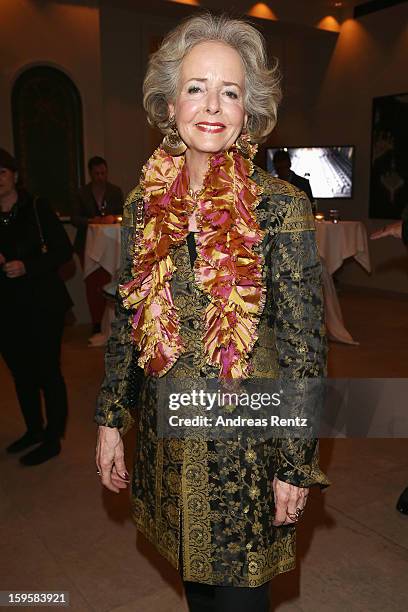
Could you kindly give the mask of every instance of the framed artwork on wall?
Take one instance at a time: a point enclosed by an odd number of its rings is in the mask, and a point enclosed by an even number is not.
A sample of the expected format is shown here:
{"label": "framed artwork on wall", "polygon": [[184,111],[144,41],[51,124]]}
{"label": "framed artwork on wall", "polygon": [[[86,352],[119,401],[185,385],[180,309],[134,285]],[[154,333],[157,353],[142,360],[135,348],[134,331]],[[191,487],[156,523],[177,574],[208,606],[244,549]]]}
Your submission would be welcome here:
{"label": "framed artwork on wall", "polygon": [[408,203],[408,93],[378,97],[373,99],[372,116],[372,134],[369,213],[369,218],[394,219],[400,219],[402,210]]}

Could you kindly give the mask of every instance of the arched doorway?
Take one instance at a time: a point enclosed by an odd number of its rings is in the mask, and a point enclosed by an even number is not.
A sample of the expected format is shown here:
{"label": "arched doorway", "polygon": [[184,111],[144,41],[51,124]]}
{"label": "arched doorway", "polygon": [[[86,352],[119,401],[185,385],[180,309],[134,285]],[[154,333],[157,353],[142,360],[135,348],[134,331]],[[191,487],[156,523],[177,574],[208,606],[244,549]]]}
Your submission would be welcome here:
{"label": "arched doorway", "polygon": [[82,105],[79,92],[70,78],[60,70],[47,66],[36,66],[26,70],[17,78],[12,91],[12,110],[15,153],[19,163],[22,182],[31,193],[46,197],[61,216],[70,216],[72,198],[83,181]]}

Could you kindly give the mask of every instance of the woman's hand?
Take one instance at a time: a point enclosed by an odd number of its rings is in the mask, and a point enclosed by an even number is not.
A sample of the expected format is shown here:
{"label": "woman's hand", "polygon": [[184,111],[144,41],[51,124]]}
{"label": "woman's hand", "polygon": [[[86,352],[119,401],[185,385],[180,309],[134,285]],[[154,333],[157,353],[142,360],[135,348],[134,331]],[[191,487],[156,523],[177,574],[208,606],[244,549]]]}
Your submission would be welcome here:
{"label": "woman's hand", "polygon": [[3,264],[3,270],[8,278],[16,278],[25,275],[26,271],[25,266],[23,262],[19,260],[14,260]]}
{"label": "woman's hand", "polygon": [[370,235],[370,239],[374,240],[389,236],[392,237],[402,239],[402,220],[394,223],[390,224],[379,230]]}
{"label": "woman's hand", "polygon": [[122,489],[126,488],[129,483],[129,475],[126,468],[124,460],[124,448],[122,439],[117,428],[112,428],[104,426],[99,426],[98,431],[96,451],[96,462],[101,479],[102,484],[110,490],[117,493]]}
{"label": "woman's hand", "polygon": [[291,484],[281,481],[276,476],[273,481],[273,487],[275,502],[275,515],[273,523],[274,526],[289,525],[296,523],[302,515],[307,499],[309,492],[308,488],[297,487]]}

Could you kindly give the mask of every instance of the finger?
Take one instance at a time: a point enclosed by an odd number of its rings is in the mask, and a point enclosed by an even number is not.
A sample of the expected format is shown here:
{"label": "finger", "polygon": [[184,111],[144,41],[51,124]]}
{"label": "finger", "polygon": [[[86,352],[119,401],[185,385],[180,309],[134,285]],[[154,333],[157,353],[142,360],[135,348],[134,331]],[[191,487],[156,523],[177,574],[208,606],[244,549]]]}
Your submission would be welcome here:
{"label": "finger", "polygon": [[114,467],[112,471],[111,478],[111,482],[112,482],[114,486],[118,487],[120,489],[126,489],[128,486],[130,481],[125,479],[118,474],[115,467]]}
{"label": "finger", "polygon": [[104,457],[100,462],[100,471],[101,483],[110,490],[118,493],[119,489],[112,481],[112,472],[114,461],[113,463],[113,458],[108,457]]}
{"label": "finger", "polygon": [[290,498],[288,504],[287,513],[285,523],[289,525],[292,524],[297,523],[300,519],[303,513],[306,503],[308,493],[308,489],[295,487],[291,492]]}
{"label": "finger", "polygon": [[288,502],[287,509],[287,518],[290,522],[294,522],[294,520],[289,518],[289,515],[295,516],[296,512],[296,511],[299,507],[298,497],[297,495],[295,496],[291,496]]}
{"label": "finger", "polygon": [[124,455],[120,452],[116,452],[115,455],[114,466],[114,470],[117,475],[123,480],[125,481],[129,481],[130,477],[126,467],[124,459]]}
{"label": "finger", "polygon": [[[274,516],[273,525],[278,526],[282,523],[277,520],[278,504],[278,497],[277,486],[278,480],[276,476],[275,476],[272,482],[275,509],[274,507]],[[281,510],[280,507],[279,510]]]}
{"label": "finger", "polygon": [[288,501],[287,503],[286,514],[284,521],[284,524],[292,524],[296,523],[298,519],[296,515],[296,512],[299,507],[299,496],[296,489],[291,489]]}
{"label": "finger", "polygon": [[101,484],[113,492],[118,493],[120,492],[120,488],[112,482],[112,478],[111,471],[102,468],[101,473]]}
{"label": "finger", "polygon": [[275,514],[274,518],[273,525],[277,526],[282,525],[285,521],[287,517],[286,516],[289,498],[288,493],[284,490],[279,489],[279,487],[276,487],[275,502]]}

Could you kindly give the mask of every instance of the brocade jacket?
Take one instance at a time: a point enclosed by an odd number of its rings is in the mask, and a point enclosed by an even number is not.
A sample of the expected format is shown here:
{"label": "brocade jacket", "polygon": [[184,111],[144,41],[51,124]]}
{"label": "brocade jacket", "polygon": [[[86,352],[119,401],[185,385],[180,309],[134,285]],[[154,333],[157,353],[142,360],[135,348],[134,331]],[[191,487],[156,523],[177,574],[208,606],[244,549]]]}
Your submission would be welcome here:
{"label": "brocade jacket", "polygon": [[[157,377],[146,377],[137,365],[137,353],[131,339],[130,311],[124,308],[118,298],[115,319],[105,357],[106,373],[98,399],[95,420],[98,424],[118,428],[123,436],[136,421],[137,436],[131,498],[133,517],[138,528],[170,563],[181,572],[184,580],[217,585],[258,586],[280,573],[295,567],[295,526],[273,526],[274,504],[272,482],[275,475],[281,480],[301,487],[326,486],[330,483],[318,467],[318,445],[316,439],[276,439],[260,441],[253,438],[221,440],[158,438],[156,412]],[[326,342],[321,284],[321,267],[316,245],[314,220],[308,198],[295,187],[257,168],[251,178],[263,187],[262,199],[256,210],[257,219],[265,234],[262,244],[267,299],[258,327],[258,339],[250,355],[253,377],[298,379],[324,376],[326,367]],[[208,298],[196,285],[186,242],[170,251],[176,269],[171,282],[172,295],[179,312],[181,336],[186,349],[167,374],[177,378],[212,377],[218,375],[214,367],[205,363],[202,338],[204,314]],[[137,187],[126,200],[122,225],[122,256],[121,285],[131,279],[133,237],[136,215],[142,196],[141,188]]]}

